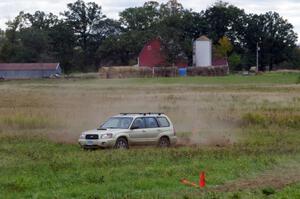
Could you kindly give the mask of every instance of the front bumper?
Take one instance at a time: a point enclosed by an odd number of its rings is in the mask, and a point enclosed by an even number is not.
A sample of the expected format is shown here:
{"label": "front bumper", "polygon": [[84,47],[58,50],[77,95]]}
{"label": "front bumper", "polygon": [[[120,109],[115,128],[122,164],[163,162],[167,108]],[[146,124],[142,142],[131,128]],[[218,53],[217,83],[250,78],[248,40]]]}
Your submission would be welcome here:
{"label": "front bumper", "polygon": [[86,148],[109,148],[114,146],[116,141],[115,139],[105,139],[91,140],[83,139],[79,139],[78,141],[81,147]]}

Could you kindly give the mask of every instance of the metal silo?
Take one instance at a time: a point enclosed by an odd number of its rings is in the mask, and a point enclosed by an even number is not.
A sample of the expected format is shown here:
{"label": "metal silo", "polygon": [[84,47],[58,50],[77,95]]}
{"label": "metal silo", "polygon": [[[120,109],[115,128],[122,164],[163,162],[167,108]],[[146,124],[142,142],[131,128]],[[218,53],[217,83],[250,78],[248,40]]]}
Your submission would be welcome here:
{"label": "metal silo", "polygon": [[212,66],[212,41],[205,36],[201,36],[201,37],[197,39],[194,43],[194,45],[193,50],[194,48],[193,62],[196,67],[205,67]]}

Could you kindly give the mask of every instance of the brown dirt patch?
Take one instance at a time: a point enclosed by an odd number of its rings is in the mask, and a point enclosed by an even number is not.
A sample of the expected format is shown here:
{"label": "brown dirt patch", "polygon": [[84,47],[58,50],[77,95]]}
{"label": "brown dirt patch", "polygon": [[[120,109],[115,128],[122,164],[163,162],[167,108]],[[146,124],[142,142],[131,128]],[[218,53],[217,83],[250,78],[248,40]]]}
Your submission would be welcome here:
{"label": "brown dirt patch", "polygon": [[261,188],[271,187],[275,189],[282,189],[287,186],[300,182],[300,165],[298,165],[293,167],[277,168],[257,176],[257,177],[250,179],[240,179],[235,181],[229,182],[223,185],[221,185],[213,189],[212,191],[221,192],[231,192],[243,190],[251,190]]}

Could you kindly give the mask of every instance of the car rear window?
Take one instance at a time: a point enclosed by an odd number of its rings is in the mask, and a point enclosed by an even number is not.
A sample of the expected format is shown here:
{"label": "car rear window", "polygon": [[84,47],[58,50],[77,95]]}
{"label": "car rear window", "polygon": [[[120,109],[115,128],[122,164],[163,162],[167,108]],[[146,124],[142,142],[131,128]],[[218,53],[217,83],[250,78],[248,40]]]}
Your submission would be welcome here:
{"label": "car rear window", "polygon": [[164,117],[158,117],[157,119],[160,126],[161,127],[169,127],[170,125],[169,121]]}

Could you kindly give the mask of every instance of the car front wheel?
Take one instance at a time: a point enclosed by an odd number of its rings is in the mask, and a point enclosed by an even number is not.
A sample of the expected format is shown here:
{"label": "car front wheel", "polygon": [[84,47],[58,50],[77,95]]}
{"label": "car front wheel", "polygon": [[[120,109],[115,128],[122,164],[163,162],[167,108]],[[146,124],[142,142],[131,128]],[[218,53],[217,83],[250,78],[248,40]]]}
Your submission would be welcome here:
{"label": "car front wheel", "polygon": [[123,138],[118,138],[117,140],[114,148],[117,149],[128,149],[129,148],[128,143],[126,139],[122,137]]}

